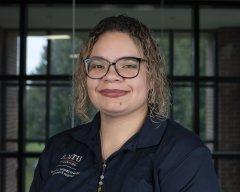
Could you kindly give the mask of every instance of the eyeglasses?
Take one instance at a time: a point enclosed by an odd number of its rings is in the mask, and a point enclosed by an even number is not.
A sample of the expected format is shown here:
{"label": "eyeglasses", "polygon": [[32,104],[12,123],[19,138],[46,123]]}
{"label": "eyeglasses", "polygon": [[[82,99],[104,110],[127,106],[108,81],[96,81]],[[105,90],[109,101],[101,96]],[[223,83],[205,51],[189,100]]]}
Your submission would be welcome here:
{"label": "eyeglasses", "polygon": [[137,76],[139,72],[140,68],[140,64],[142,61],[146,61],[146,60],[142,58],[132,57],[123,57],[114,62],[111,62],[101,57],[94,56],[96,57],[92,57],[84,59],[83,60],[84,64],[85,62],[85,67],[86,73],[89,78],[96,79],[100,79],[104,77],[108,72],[110,68],[111,65],[113,65],[118,75],[124,78],[133,78]]}

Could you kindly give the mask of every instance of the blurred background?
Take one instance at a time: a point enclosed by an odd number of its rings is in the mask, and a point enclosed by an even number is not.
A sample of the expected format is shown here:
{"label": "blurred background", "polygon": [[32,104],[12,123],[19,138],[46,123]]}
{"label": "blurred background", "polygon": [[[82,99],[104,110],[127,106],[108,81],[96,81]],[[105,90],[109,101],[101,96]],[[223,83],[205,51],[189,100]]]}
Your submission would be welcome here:
{"label": "blurred background", "polygon": [[58,0],[46,1],[42,0],[26,1],[9,0],[0,2],[0,192],[28,192],[37,161],[47,139],[57,133],[82,123],[72,112],[72,82],[71,77],[76,65],[77,53],[89,30],[102,18],[113,15],[124,14],[137,18],[150,28],[164,55],[167,63],[168,76],[171,83],[172,103],[170,116],[190,130],[198,134],[211,151],[214,164],[220,181],[222,192],[240,192],[240,186],[240,30],[240,1],[219,1],[211,0],[205,1],[161,0],[117,0],[113,1],[81,0]]}

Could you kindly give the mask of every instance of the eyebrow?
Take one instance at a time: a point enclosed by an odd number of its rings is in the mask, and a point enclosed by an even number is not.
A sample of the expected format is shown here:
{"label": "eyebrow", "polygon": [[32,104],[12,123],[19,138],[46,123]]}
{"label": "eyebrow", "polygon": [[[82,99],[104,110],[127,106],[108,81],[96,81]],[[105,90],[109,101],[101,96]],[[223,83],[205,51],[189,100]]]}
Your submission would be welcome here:
{"label": "eyebrow", "polygon": [[120,57],[113,61],[112,61],[109,60],[104,57],[100,56],[90,56],[86,58],[98,58],[103,59],[107,61],[112,63],[113,62],[113,63],[116,62],[121,59],[126,58],[140,58],[144,60],[147,60],[139,56],[126,56]]}

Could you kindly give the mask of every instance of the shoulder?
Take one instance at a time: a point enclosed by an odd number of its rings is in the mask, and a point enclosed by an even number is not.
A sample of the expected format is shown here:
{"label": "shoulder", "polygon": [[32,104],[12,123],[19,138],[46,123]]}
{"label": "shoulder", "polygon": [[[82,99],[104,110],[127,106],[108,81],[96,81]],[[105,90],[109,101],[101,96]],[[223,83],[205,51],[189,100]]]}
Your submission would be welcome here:
{"label": "shoulder", "polygon": [[210,156],[210,152],[208,149],[201,140],[198,135],[187,129],[180,124],[173,120],[169,119],[167,119],[167,124],[165,132],[160,145],[159,146],[158,152],[156,155],[156,161],[158,169],[162,169],[162,174],[164,174],[174,169],[180,165],[183,162],[190,157],[195,157],[199,159],[204,158],[207,156],[209,157]]}
{"label": "shoulder", "polygon": [[187,189],[190,191],[219,191],[218,186],[218,182],[212,162],[211,154],[210,150],[206,147],[199,137],[199,136],[188,130],[178,123],[172,120],[166,120],[168,121],[164,136],[162,141],[159,147],[158,153],[156,157],[156,168],[160,184],[163,191],[182,191],[183,189]]}
{"label": "shoulder", "polygon": [[170,119],[167,119],[167,125],[163,140],[163,144],[166,145],[171,146],[171,149],[174,150],[180,150],[182,154],[183,153],[187,153],[195,149],[196,148],[204,146],[204,145],[199,136],[193,132],[182,126],[182,125],[175,121]]}
{"label": "shoulder", "polygon": [[65,147],[70,144],[74,143],[78,143],[81,142],[81,138],[86,138],[89,134],[91,126],[91,123],[85,123],[87,124],[82,124],[73,128],[68,129],[53,136],[48,139],[46,143],[45,150],[52,150],[56,151],[56,149],[60,149]]}

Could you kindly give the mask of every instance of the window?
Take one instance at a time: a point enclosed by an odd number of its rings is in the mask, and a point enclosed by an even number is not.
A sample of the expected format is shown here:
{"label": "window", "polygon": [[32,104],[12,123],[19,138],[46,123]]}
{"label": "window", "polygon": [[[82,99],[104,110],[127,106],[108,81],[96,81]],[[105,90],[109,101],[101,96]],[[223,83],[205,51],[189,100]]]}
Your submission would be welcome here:
{"label": "window", "polygon": [[[191,4],[183,6],[177,5],[173,7],[157,8],[140,6],[136,8],[127,6],[97,7],[89,6],[83,7],[76,5],[76,17],[75,36],[72,35],[72,5],[67,5],[63,7],[56,4],[48,5],[28,5],[28,29],[26,37],[20,32],[27,28],[23,25],[19,26],[20,5],[6,6],[0,4],[0,125],[0,191],[28,191],[31,183],[37,160],[48,138],[72,126],[72,98],[71,77],[76,64],[76,55],[90,28],[103,17],[125,13],[141,20],[151,28],[155,39],[166,59],[168,76],[171,82],[172,104],[170,116],[190,130],[198,134],[212,152],[215,165],[221,184],[221,190],[234,192],[240,189],[239,179],[240,163],[239,139],[240,79],[239,51],[240,47],[239,28],[240,22],[239,5],[231,9],[226,8],[228,4],[223,8],[198,6],[200,26],[197,26],[197,18],[193,17],[194,10]],[[77,125],[82,122],[75,116],[73,124]],[[199,43],[199,52],[196,56],[195,43]],[[26,58],[22,52],[26,43]],[[194,34],[196,28],[200,38]],[[90,13],[94,13],[95,17],[89,17]]]}

